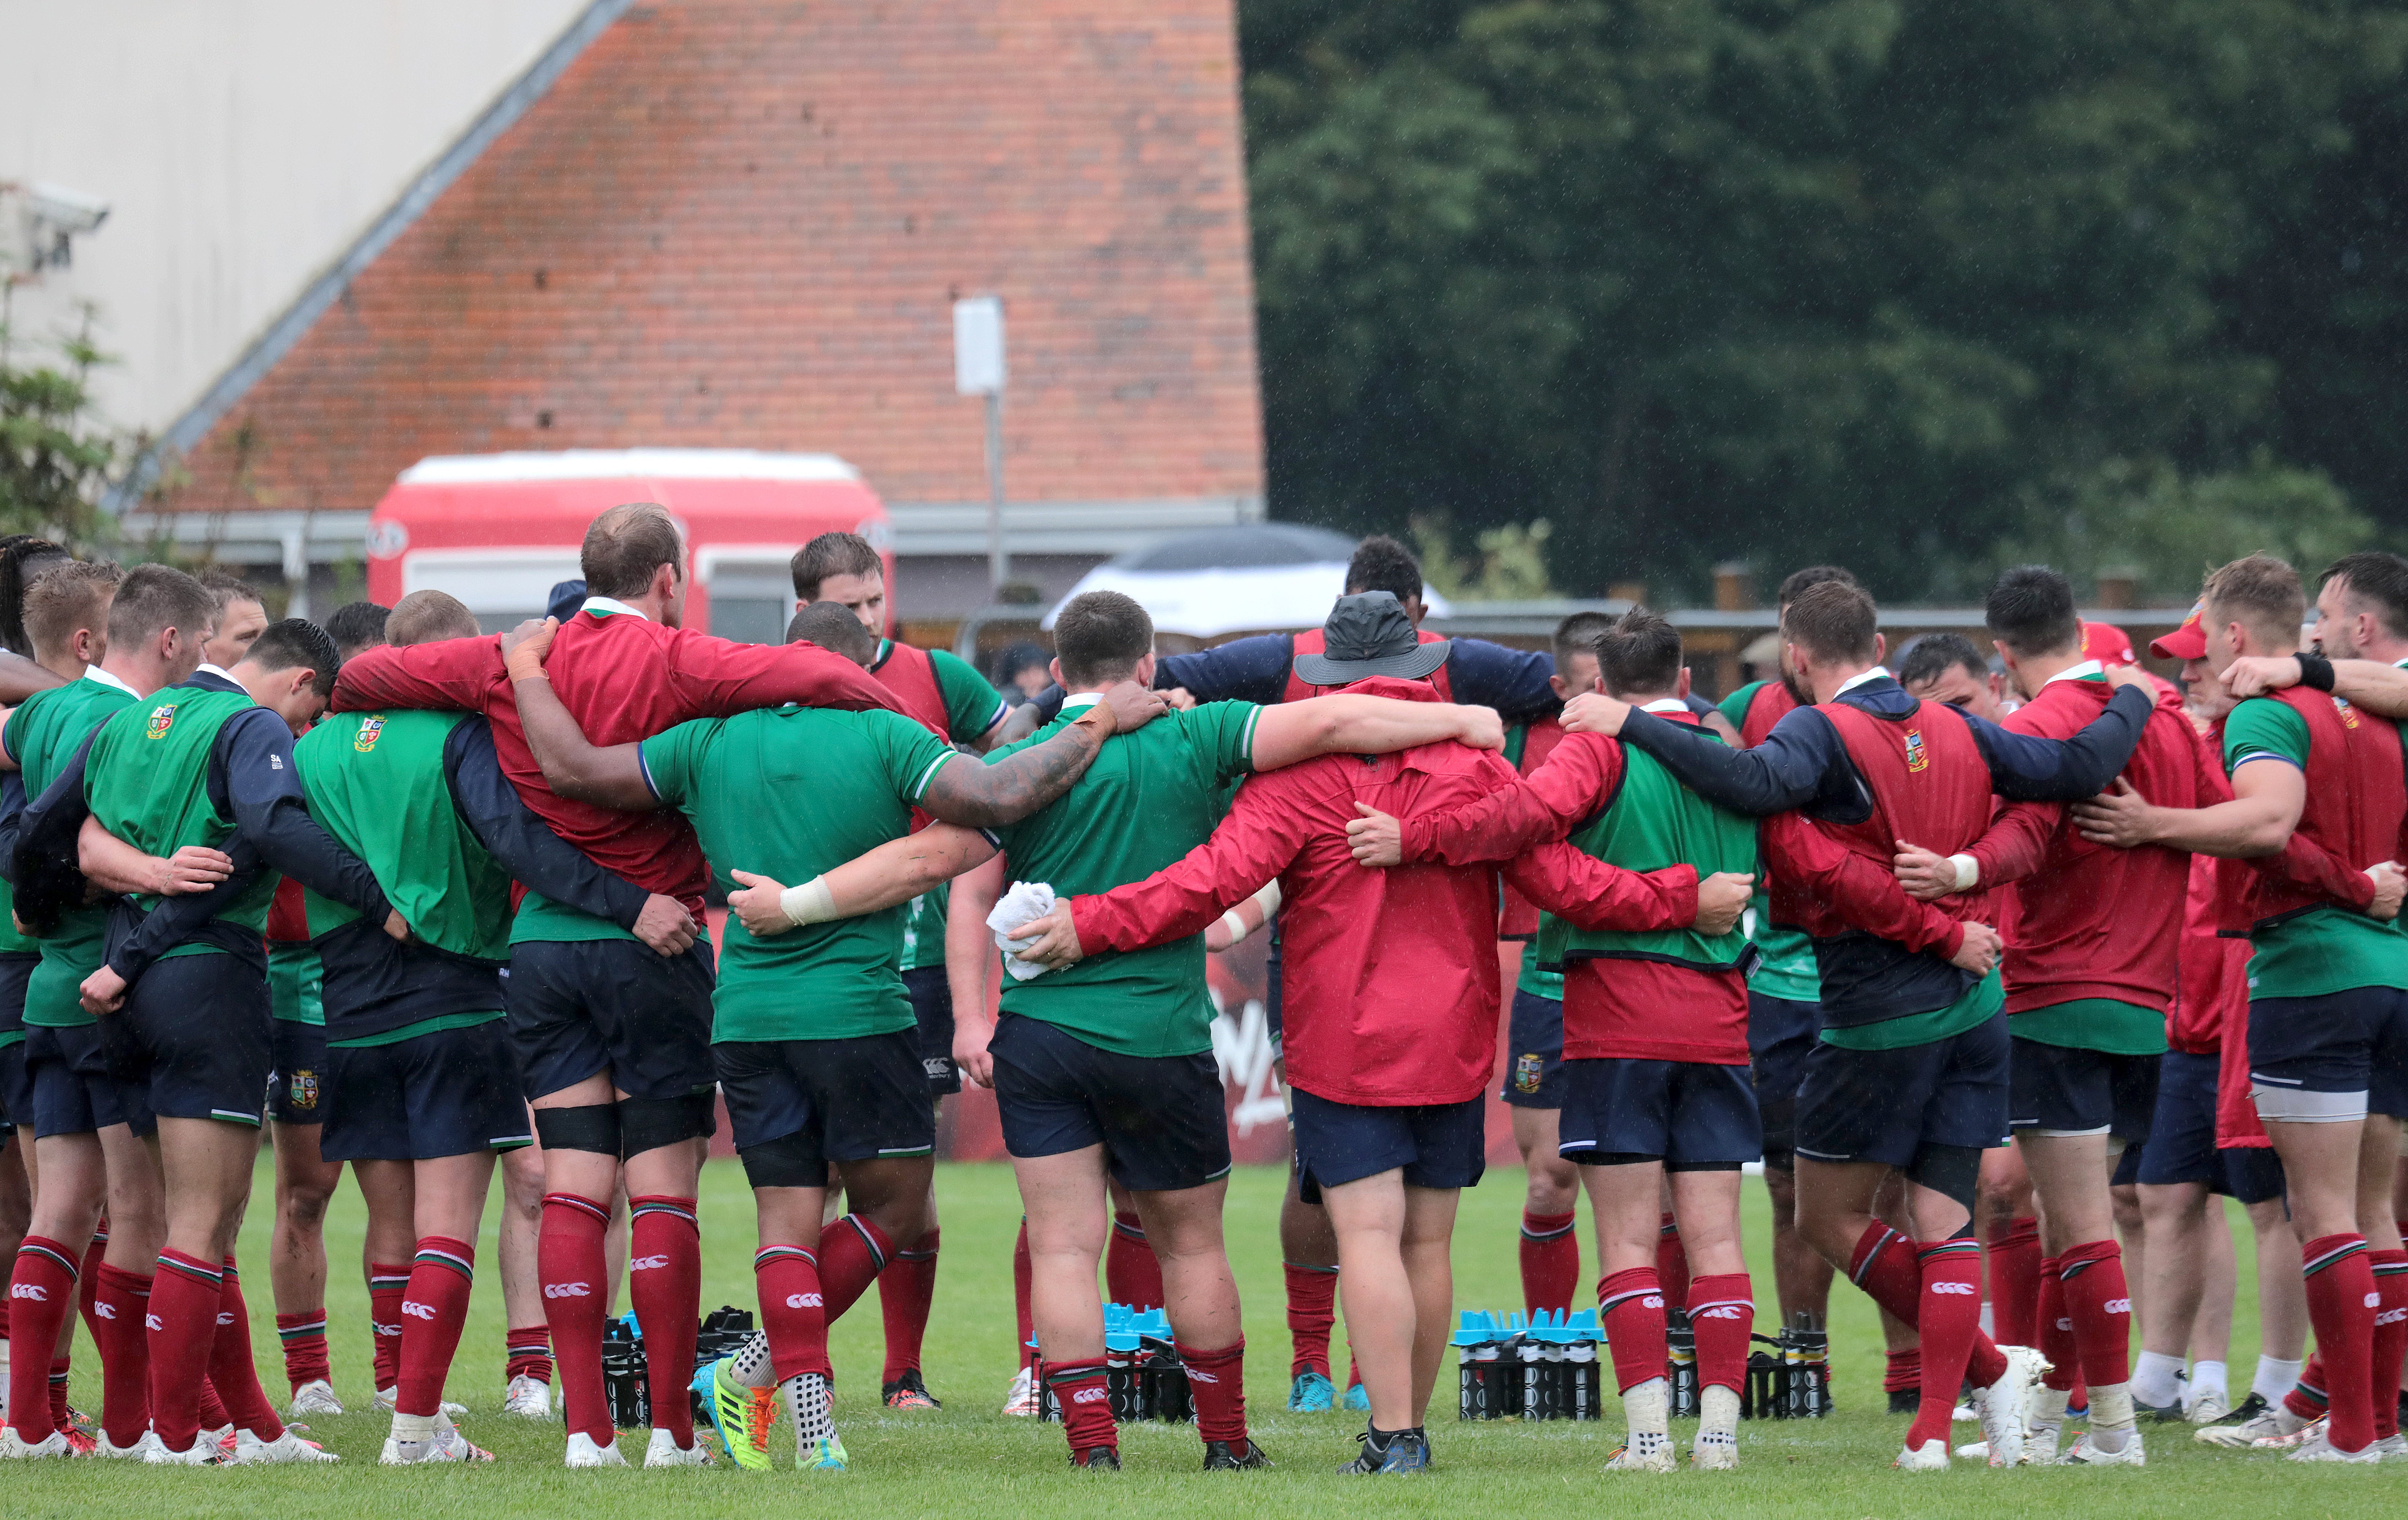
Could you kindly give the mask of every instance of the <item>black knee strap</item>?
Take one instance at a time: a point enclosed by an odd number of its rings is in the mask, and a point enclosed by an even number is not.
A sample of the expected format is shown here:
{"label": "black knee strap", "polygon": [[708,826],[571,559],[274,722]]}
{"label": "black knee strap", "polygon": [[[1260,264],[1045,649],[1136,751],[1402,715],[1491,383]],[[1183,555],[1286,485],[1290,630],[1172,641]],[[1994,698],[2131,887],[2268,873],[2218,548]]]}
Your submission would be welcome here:
{"label": "black knee strap", "polygon": [[1977,1196],[1979,1170],[1984,1152],[1982,1148],[1934,1144],[1922,1147],[1904,1174],[1915,1183],[1951,1198],[1971,1212]]}
{"label": "black knee strap", "polygon": [[775,1187],[825,1187],[829,1169],[813,1138],[806,1132],[799,1132],[742,1149],[739,1154],[750,1185],[755,1188]]}
{"label": "black knee strap", "polygon": [[632,1157],[652,1150],[711,1135],[715,1126],[715,1105],[711,1092],[669,1098],[626,1098],[616,1104],[623,1156]]}
{"label": "black knee strap", "polygon": [[566,1108],[534,1109],[534,1121],[538,1138],[544,1149],[595,1153],[617,1158],[621,1154],[621,1120],[617,1105],[604,1104]]}

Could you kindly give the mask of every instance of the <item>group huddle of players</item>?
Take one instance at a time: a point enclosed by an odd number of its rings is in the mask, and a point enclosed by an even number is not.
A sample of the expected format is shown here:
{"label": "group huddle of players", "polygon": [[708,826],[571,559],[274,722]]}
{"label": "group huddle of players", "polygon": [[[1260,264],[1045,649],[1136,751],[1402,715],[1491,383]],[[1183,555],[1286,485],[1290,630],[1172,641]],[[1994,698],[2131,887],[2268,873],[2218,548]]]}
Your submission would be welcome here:
{"label": "group huddle of players", "polygon": [[[486,1460],[444,1403],[494,1166],[505,1166],[512,1412],[543,1414],[555,1358],[570,1468],[624,1466],[603,1388],[602,1334],[622,1270],[649,1353],[650,1467],[712,1461],[689,1415],[701,1271],[695,1185],[721,1097],[757,1206],[760,1334],[710,1369],[707,1406],[727,1456],[764,1469],[782,1404],[800,1468],[841,1470],[825,1326],[880,1283],[890,1407],[933,1407],[917,1365],[937,1260],[936,1104],[965,1078],[993,1089],[1026,1214],[1015,1265],[1028,1356],[1006,1412],[1030,1413],[1042,1378],[1079,1468],[1117,1469],[1097,1264],[1119,1299],[1167,1307],[1211,1471],[1269,1465],[1246,1427],[1240,1305],[1221,1232],[1230,1155],[1204,955],[1274,921],[1271,983],[1297,1161],[1283,1220],[1295,1407],[1366,1410],[1354,1474],[1426,1469],[1426,1415],[1451,1326],[1455,1204],[1483,1173],[1504,939],[1525,939],[1505,1092],[1530,1169],[1522,1263],[1532,1305],[1562,1308],[1578,1291],[1572,1190],[1592,1197],[1604,1321],[1629,1431],[1608,1470],[1672,1471],[1667,1305],[1694,1331],[1700,1405],[1691,1465],[1732,1469],[1755,1299],[1739,1237],[1740,1169],[1766,1162],[1783,1308],[1819,1306],[1838,1268],[1884,1309],[1914,1414],[1898,1466],[1946,1468],[1950,1417],[1967,1387],[1988,1464],[2140,1465],[2143,1415],[2180,1414],[2210,1191],[2299,1240],[2316,1360],[2263,1356],[2252,1400],[2203,1438],[2344,1463],[2408,1454],[2396,1424],[2408,1280],[2391,1202],[2408,1094],[2408,946],[2400,941],[2408,560],[2355,554],[2326,572],[2309,653],[2299,575],[2264,556],[2224,566],[2158,655],[2184,661],[2182,690],[2149,676],[2045,567],[2003,575],[1986,608],[2004,678],[1968,642],[1924,641],[1891,676],[1871,598],[1842,569],[1799,571],[1780,594],[1780,675],[1713,706],[1691,693],[1679,631],[1648,610],[1568,621],[1549,654],[1423,633],[1420,568],[1393,540],[1367,539],[1323,628],[1158,658],[1145,609],[1100,591],[1059,609],[1051,690],[1011,710],[963,662],[887,640],[883,564],[861,538],[824,534],[795,556],[798,612],[779,649],[683,630],[685,549],[666,509],[638,503],[597,517],[584,539],[582,600],[496,638],[441,593],[413,593],[373,627],[268,621],[244,588],[0,550],[0,608],[34,655],[0,659],[0,862],[15,911],[0,970],[0,1093],[31,1207],[10,1281],[5,1457],[88,1454],[172,1464],[329,1460],[261,1392],[233,1250],[267,1118],[279,1158],[276,1295],[295,1412],[332,1412],[314,1207],[348,1161],[366,1199],[384,1463]],[[2152,1201],[2140,1366],[2114,1196],[2126,1181]],[[96,1430],[65,1409],[65,1348],[79,1298],[103,1364]],[[1355,1367],[1341,1396],[1327,1359],[1333,1295],[1343,1301]],[[700,916],[713,873],[731,909],[715,958]],[[2229,1401],[2195,1376],[2188,1413],[2213,1419]]]}

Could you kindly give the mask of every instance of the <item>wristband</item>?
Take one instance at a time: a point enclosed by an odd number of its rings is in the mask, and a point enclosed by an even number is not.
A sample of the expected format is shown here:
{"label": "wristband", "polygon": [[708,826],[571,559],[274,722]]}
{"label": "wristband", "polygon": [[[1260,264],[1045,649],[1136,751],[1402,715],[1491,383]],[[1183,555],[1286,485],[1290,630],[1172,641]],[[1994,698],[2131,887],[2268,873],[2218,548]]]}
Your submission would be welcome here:
{"label": "wristband", "polygon": [[1956,891],[1960,892],[1971,891],[1979,882],[1979,862],[1969,853],[1957,853],[1948,858],[1955,870]]}
{"label": "wristband", "polygon": [[2334,689],[2334,668],[2331,661],[2319,652],[2301,652],[2295,656],[2300,669],[2300,685],[2329,694]]}
{"label": "wristband", "polygon": [[1251,931],[1242,916],[1235,908],[1225,912],[1219,922],[1228,934],[1228,944],[1233,947],[1247,938]]}
{"label": "wristband", "polygon": [[831,920],[839,916],[830,890],[825,883],[824,876],[819,876],[807,882],[784,888],[779,897],[781,910],[793,925],[797,926]]}

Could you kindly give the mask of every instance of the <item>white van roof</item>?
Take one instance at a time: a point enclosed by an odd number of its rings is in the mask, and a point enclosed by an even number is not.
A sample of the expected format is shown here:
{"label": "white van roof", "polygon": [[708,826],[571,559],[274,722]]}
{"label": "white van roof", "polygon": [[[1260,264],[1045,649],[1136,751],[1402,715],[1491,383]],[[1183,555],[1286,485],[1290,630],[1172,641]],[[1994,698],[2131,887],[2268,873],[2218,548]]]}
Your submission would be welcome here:
{"label": "white van roof", "polygon": [[859,473],[841,458],[826,453],[790,453],[746,450],[653,448],[650,449],[522,452],[426,458],[400,472],[399,483],[444,485],[544,480],[638,478],[693,480],[765,480],[800,481],[859,481]]}

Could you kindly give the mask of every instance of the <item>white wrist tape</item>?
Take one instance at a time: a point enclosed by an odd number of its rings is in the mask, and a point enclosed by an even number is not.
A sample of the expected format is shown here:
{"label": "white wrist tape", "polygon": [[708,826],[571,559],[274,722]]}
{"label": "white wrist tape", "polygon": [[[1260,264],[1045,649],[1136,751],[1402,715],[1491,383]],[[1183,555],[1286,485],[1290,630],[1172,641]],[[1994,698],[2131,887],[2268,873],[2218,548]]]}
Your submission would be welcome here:
{"label": "white wrist tape", "polygon": [[1227,933],[1229,945],[1233,946],[1244,939],[1251,931],[1244,919],[1238,910],[1233,909],[1225,912],[1219,921],[1221,925]]}
{"label": "white wrist tape", "polygon": [[831,920],[839,916],[831,892],[822,876],[806,882],[783,889],[780,897],[781,910],[794,925],[800,925]]}
{"label": "white wrist tape", "polygon": [[1275,879],[1254,893],[1252,899],[1260,906],[1266,923],[1278,912],[1282,905],[1283,896],[1279,882]]}
{"label": "white wrist tape", "polygon": [[1956,873],[1956,890],[1960,892],[1971,890],[1979,882],[1979,863],[1974,857],[1967,853],[1958,853],[1949,857]]}

